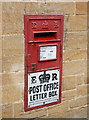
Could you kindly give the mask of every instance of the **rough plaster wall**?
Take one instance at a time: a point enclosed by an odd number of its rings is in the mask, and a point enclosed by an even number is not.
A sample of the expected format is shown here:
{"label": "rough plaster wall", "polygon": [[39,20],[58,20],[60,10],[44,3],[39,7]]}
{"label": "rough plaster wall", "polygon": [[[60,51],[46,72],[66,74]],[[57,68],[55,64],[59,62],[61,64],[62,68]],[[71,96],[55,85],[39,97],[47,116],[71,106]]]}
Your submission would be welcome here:
{"label": "rough plaster wall", "polygon": [[[5,118],[31,118],[35,117],[50,118],[74,118],[78,117],[85,118],[87,117],[87,87],[89,87],[89,81],[87,81],[87,2],[76,2],[72,0],[70,1],[72,2],[61,2],[49,0],[37,0],[33,1],[31,2],[3,2],[2,5],[2,35],[3,41],[2,39],[3,45],[3,68],[2,66],[3,71],[2,92],[3,92],[2,101],[2,117]],[[65,18],[64,35],[63,58],[63,72],[62,93],[62,103],[54,105],[55,106],[46,107],[26,112],[24,112],[24,31],[23,33],[24,27],[24,14],[64,14]],[[0,72],[1,74],[2,76],[2,72]]]}

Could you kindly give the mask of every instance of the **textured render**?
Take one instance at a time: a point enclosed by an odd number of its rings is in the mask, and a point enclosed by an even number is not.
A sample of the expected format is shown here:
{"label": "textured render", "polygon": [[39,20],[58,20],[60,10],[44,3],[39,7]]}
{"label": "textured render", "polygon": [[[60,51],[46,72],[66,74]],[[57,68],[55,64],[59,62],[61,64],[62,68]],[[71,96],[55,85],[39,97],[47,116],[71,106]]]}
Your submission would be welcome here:
{"label": "textured render", "polygon": [[[66,0],[62,2],[59,1],[61,0],[31,0],[30,2],[26,2],[23,0],[24,2],[3,2],[2,5],[2,35],[0,35],[1,39],[0,40],[0,48],[3,51],[0,50],[0,66],[3,59],[3,65],[0,69],[0,79],[3,74],[2,81],[2,86],[0,81],[0,90],[2,88],[2,102],[0,102],[0,109],[2,106],[2,114],[0,114],[4,118],[34,118],[38,117],[43,118],[87,118],[87,107],[89,103],[87,105],[87,98],[89,98],[89,92],[87,96],[87,90],[89,86],[89,81],[87,81],[87,2],[76,2],[72,0],[70,2],[66,2]],[[24,14],[63,14],[65,18],[64,29],[64,34],[63,55],[63,72],[62,93],[62,102],[59,104],[30,111],[26,112],[24,112]],[[3,69],[3,73],[2,75],[2,71]]]}

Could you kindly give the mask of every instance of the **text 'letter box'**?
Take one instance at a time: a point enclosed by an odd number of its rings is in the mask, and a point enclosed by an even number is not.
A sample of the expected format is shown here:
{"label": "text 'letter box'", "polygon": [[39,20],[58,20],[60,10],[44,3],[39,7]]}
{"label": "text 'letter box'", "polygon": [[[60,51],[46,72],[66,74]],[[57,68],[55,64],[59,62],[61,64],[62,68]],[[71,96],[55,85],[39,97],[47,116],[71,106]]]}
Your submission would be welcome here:
{"label": "text 'letter box'", "polygon": [[25,77],[24,96],[24,107],[25,111],[26,111],[37,108],[51,105],[56,104],[61,102],[61,95],[62,67],[62,55],[63,37],[63,24],[64,19],[63,15],[25,15],[24,18],[24,24],[25,42]]}

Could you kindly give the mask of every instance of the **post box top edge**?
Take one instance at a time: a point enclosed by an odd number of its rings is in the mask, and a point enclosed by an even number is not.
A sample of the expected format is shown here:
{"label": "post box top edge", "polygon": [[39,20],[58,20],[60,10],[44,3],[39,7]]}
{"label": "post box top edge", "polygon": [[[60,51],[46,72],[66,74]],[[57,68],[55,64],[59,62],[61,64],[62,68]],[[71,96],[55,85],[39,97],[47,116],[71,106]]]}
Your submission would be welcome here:
{"label": "post box top edge", "polygon": [[26,14],[25,13],[24,18],[31,19],[55,19],[53,20],[58,19],[64,19],[64,15],[56,14],[55,16],[54,14],[52,15],[46,14],[48,15],[44,14],[46,15],[30,15]]}

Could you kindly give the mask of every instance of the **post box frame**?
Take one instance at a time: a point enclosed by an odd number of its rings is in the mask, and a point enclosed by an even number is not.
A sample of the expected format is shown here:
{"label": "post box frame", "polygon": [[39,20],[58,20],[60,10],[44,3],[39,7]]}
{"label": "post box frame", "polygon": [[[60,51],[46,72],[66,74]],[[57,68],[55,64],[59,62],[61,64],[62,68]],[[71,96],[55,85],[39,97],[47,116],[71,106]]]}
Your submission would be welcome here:
{"label": "post box frame", "polygon": [[[61,102],[62,94],[62,68],[63,52],[63,41],[64,25],[64,16],[62,15],[24,15],[24,27],[25,43],[25,61],[24,65],[25,63],[25,67],[24,82],[24,110],[27,111],[39,108],[44,107],[51,105],[57,104]],[[60,58],[61,63],[60,68],[60,80],[59,95],[59,99],[58,101],[46,104],[33,107],[28,107],[28,61],[27,57],[28,53],[28,43],[32,41],[28,41],[29,39],[29,34],[30,34],[28,26],[29,22],[29,20],[60,20],[60,24],[61,28],[58,29],[62,29],[60,31],[60,37],[59,41],[56,42],[60,42],[60,47],[61,51],[60,49],[61,53],[60,51],[61,60]],[[55,47],[56,43],[52,44],[48,43],[48,44],[46,42],[46,45],[38,45],[39,46],[38,48],[38,52],[40,47],[41,46],[46,46],[47,44],[47,46],[54,45]],[[49,68],[48,70],[53,70],[53,68]],[[59,66],[58,68],[56,67],[55,69],[59,69]],[[34,31],[31,32],[34,33]],[[39,30],[38,33],[40,32]],[[36,42],[35,40],[34,43]],[[53,59],[52,61],[54,61]],[[57,47],[58,49],[58,46]],[[57,55],[56,56],[57,58]]]}

